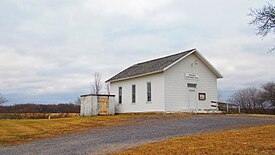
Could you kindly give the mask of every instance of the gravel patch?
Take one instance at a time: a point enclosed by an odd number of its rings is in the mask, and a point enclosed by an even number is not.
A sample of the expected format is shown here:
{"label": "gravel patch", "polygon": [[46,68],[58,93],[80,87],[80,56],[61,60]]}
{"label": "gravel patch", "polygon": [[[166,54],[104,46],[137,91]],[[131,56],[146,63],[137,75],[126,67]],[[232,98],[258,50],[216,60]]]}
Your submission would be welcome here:
{"label": "gravel patch", "polygon": [[88,132],[76,134],[38,141],[27,144],[16,146],[4,147],[0,148],[0,154],[10,155],[19,154],[23,155],[36,154],[50,155],[77,154],[104,154],[137,146],[150,142],[158,141],[172,137],[188,135],[218,130],[240,126],[252,125],[271,124],[275,124],[275,118],[247,117],[228,116],[219,115],[215,116],[199,116],[187,118],[166,118],[162,119],[146,118],[145,119],[139,118],[138,123],[125,126],[107,127],[103,127],[96,129],[94,129]]}

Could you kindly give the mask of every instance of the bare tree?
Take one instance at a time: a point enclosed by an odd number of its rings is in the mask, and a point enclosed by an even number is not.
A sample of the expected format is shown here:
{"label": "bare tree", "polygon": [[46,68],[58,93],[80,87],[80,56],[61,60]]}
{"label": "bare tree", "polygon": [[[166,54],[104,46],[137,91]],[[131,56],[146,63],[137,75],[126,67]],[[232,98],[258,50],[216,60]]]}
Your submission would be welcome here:
{"label": "bare tree", "polygon": [[[273,32],[274,35],[275,33],[275,6],[269,3],[266,4],[268,5],[264,5],[263,8],[259,9],[250,9],[250,11],[249,16],[253,17],[253,21],[252,19],[249,24],[251,25],[255,25],[257,29],[258,32],[255,34],[265,37],[268,33]],[[275,47],[274,47],[269,51],[271,51],[275,50]]]}
{"label": "bare tree", "polygon": [[108,83],[106,83],[105,88],[108,95],[110,95],[110,84]]}
{"label": "bare tree", "polygon": [[273,105],[275,108],[275,83],[273,82],[269,82],[265,84],[262,87],[263,90],[261,92],[261,98],[263,102],[269,103]]}
{"label": "bare tree", "polygon": [[95,72],[93,76],[93,81],[91,83],[91,93],[94,94],[99,94],[102,89],[102,78],[100,73],[96,72]]}
{"label": "bare tree", "polygon": [[79,105],[81,105],[81,100],[79,96],[75,101],[74,104]]}
{"label": "bare tree", "polygon": [[259,98],[260,92],[257,88],[253,87],[249,87],[249,88],[242,89],[235,93],[229,98],[228,102],[231,103],[235,104],[240,105],[241,109],[246,113],[258,113],[258,109],[263,108],[259,106],[260,101],[261,102]]}
{"label": "bare tree", "polygon": [[273,111],[275,108],[275,83],[273,82],[269,82],[267,83],[262,85],[261,89],[260,89],[253,87],[242,89],[235,93],[229,98],[228,102],[231,103],[235,104],[240,105],[241,109],[246,113],[267,113]]}
{"label": "bare tree", "polygon": [[264,8],[258,9],[250,9],[249,17],[250,16],[252,16],[254,19],[249,23],[256,26],[258,30],[257,34],[259,35],[266,36],[268,33],[273,31],[274,34],[275,32],[275,8],[272,4],[268,3],[268,4],[263,7]]}
{"label": "bare tree", "polygon": [[7,99],[0,94],[0,104],[2,104],[8,101]]}

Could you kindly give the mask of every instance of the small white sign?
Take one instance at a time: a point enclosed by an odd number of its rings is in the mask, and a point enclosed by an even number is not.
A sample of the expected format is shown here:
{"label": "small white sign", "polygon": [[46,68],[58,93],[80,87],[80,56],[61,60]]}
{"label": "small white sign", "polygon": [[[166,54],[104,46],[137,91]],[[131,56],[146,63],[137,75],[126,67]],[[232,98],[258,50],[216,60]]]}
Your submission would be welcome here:
{"label": "small white sign", "polygon": [[196,74],[189,73],[185,73],[185,78],[188,80],[198,80],[199,78],[200,77]]}

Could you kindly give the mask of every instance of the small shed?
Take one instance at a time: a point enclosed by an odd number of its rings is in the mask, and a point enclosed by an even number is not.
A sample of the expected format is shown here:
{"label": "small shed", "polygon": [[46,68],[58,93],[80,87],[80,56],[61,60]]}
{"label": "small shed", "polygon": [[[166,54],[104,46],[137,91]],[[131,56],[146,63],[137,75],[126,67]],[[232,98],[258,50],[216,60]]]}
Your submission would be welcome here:
{"label": "small shed", "polygon": [[115,113],[115,95],[96,94],[89,94],[85,95],[81,95],[80,98],[81,102],[80,115],[83,116],[88,116],[107,115],[114,115]]}

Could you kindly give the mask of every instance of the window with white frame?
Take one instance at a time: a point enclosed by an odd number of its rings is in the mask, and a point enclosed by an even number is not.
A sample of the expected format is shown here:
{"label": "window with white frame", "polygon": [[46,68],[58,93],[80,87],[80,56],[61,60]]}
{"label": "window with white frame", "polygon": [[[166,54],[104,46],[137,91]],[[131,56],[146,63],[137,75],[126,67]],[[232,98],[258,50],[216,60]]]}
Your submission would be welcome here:
{"label": "window with white frame", "polygon": [[193,83],[187,83],[187,87],[192,88],[196,88],[197,84]]}
{"label": "window with white frame", "polygon": [[152,100],[151,89],[151,82],[147,82],[147,102],[150,102]]}
{"label": "window with white frame", "polygon": [[122,104],[122,87],[120,87],[118,88],[118,92],[119,96],[118,94],[119,98],[119,102],[117,103]]}
{"label": "window with white frame", "polygon": [[132,103],[136,103],[136,85],[132,85]]}

